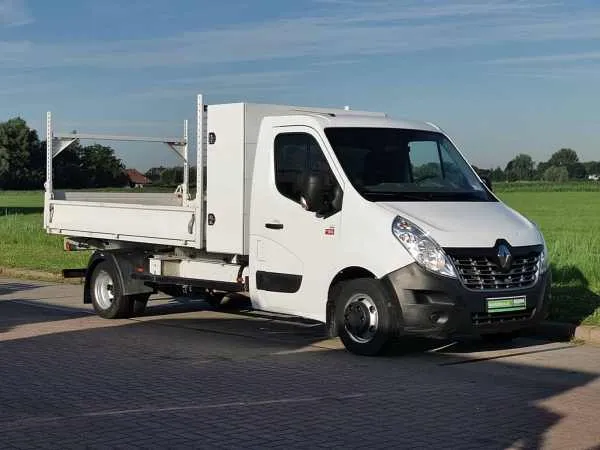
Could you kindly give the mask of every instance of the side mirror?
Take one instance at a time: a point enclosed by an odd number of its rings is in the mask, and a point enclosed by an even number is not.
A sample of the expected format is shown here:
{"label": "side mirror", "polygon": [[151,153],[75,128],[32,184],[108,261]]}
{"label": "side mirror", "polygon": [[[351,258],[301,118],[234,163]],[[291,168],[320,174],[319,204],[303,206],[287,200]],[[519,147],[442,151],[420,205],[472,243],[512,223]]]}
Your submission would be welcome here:
{"label": "side mirror", "polygon": [[490,178],[488,177],[481,177],[484,183],[490,191],[493,191],[492,184],[492,182]]}
{"label": "side mirror", "polygon": [[304,208],[308,211],[320,213],[326,206],[325,180],[323,174],[317,173],[312,173],[306,176],[302,190],[302,196],[301,201]]}

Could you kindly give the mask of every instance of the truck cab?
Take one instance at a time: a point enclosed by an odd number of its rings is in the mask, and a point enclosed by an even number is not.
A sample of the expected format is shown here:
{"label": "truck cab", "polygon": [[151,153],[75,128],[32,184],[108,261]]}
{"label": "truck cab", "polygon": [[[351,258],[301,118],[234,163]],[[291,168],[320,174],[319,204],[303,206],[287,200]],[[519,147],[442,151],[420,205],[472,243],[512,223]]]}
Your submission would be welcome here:
{"label": "truck cab", "polygon": [[304,316],[330,324],[331,328],[353,352],[370,354],[379,352],[393,335],[410,334],[437,337],[483,334],[496,336],[505,335],[532,324],[545,315],[550,283],[548,254],[542,234],[536,225],[501,202],[486,186],[451,141],[439,128],[431,124],[392,120],[388,118],[315,114],[301,116],[267,117],[262,121],[253,172],[250,235],[250,287],[252,301],[257,308]]}
{"label": "truck cab", "polygon": [[[206,106],[198,95],[197,137],[197,181],[195,197],[189,194],[187,121],[183,139],[146,138],[175,148],[184,160],[184,179],[179,194],[60,192],[52,188],[52,159],[72,142],[82,138],[100,139],[97,135],[54,135],[48,112],[48,159],[44,222],[48,233],[65,235],[70,243],[96,249],[85,268],[78,273],[85,278],[84,302],[92,303],[98,315],[109,319],[141,314],[152,292],[176,293],[198,291],[206,293],[244,292],[255,309],[301,317],[324,323],[329,337],[339,337],[349,351],[367,356],[381,353],[394,338],[410,335],[439,338],[460,337],[509,337],[545,318],[550,297],[551,276],[548,251],[541,231],[535,224],[503,203],[476,173],[447,134],[431,123],[391,119],[387,114],[337,109],[239,103]],[[131,141],[145,138],[122,137]]]}

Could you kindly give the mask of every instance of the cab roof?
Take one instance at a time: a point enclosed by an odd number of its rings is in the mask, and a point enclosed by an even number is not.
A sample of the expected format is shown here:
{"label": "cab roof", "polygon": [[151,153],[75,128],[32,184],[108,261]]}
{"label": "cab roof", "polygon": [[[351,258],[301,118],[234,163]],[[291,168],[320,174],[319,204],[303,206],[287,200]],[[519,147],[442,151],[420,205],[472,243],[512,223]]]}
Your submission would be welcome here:
{"label": "cab roof", "polygon": [[420,130],[426,131],[441,132],[440,128],[430,122],[396,119],[385,116],[380,116],[353,114],[333,113],[329,114],[323,113],[313,113],[301,112],[294,115],[301,116],[310,117],[316,120],[322,128],[335,127],[350,127],[373,128],[396,128]]}

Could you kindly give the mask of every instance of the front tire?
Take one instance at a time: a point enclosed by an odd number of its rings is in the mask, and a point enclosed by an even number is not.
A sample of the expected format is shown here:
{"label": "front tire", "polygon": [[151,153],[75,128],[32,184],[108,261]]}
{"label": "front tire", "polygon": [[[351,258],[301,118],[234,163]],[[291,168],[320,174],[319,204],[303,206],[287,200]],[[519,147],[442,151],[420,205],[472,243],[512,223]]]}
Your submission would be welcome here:
{"label": "front tire", "polygon": [[394,305],[385,292],[378,280],[370,279],[357,279],[345,282],[339,291],[336,301],[336,319],[338,334],[346,349],[352,353],[360,355],[373,356],[380,354],[385,350],[392,336],[394,313]]}
{"label": "front tire", "polygon": [[133,313],[133,299],[123,294],[122,286],[116,270],[110,262],[105,260],[101,262],[94,268],[90,283],[90,295],[95,312],[101,317],[108,319],[127,318]]}

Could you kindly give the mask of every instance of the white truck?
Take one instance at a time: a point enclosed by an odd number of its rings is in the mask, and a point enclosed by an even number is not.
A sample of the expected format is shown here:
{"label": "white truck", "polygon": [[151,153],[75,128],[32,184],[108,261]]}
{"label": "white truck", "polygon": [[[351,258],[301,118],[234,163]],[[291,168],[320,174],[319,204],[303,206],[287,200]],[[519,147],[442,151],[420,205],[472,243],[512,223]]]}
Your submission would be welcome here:
{"label": "white truck", "polygon": [[[182,138],[146,138],[53,133],[51,112],[47,117],[47,180],[45,186],[44,226],[48,233],[64,235],[67,243],[95,249],[85,269],[64,270],[64,275],[85,277],[84,302],[91,303],[101,318],[120,318],[142,313],[152,293],[201,292],[216,302],[225,293],[245,293],[256,310],[293,315],[325,323],[328,337],[339,336],[348,351],[366,356],[380,353],[392,338],[407,335],[434,337],[507,337],[540,321],[546,315],[551,281],[548,252],[541,232],[535,224],[501,202],[468,163],[451,140],[438,126],[428,123],[393,120],[385,114],[350,110],[242,103],[205,105],[201,94],[197,99],[197,182],[194,196],[189,193],[187,120]],[[173,193],[59,191],[52,188],[52,160],[71,143],[85,138],[96,139],[158,141],[170,146],[184,159],[184,183]]]}

